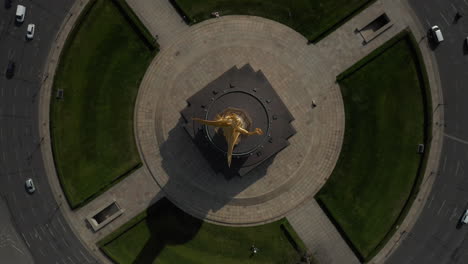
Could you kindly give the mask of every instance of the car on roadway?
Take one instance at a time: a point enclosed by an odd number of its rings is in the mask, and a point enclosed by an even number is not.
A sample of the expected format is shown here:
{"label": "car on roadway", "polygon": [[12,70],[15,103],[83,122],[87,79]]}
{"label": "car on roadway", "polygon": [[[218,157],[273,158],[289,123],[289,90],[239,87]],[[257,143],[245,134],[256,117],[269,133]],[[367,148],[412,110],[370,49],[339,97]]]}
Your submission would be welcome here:
{"label": "car on roadway", "polygon": [[460,220],[460,223],[463,224],[468,224],[468,209],[467,209],[464,214]]}
{"label": "car on roadway", "polygon": [[15,62],[11,60],[9,60],[5,75],[7,79],[11,79],[14,75],[15,69]]}
{"label": "car on roadway", "polygon": [[434,41],[437,43],[443,42],[444,40],[442,32],[438,26],[436,25],[434,25],[431,29],[431,35]]}
{"label": "car on roadway", "polygon": [[31,178],[28,178],[25,183],[25,187],[28,193],[34,193],[36,189],[33,181]]}
{"label": "car on roadway", "polygon": [[19,24],[20,23],[24,22],[26,10],[26,7],[22,5],[17,5],[16,14],[16,20]]}
{"label": "car on roadway", "polygon": [[29,24],[27,28],[26,38],[29,40],[32,40],[34,38],[35,28],[35,24]]}
{"label": "car on roadway", "polygon": [[11,8],[12,4],[12,0],[4,0],[4,7],[7,9]]}

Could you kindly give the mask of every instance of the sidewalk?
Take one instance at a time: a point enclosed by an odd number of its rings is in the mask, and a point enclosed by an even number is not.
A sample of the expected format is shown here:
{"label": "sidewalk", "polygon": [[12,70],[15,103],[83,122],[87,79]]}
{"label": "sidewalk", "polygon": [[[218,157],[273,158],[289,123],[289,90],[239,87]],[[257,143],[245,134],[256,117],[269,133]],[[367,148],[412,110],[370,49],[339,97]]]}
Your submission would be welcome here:
{"label": "sidewalk", "polygon": [[343,239],[333,224],[314,199],[311,199],[299,208],[297,208],[286,217],[296,232],[303,241],[314,258],[321,264],[343,263],[350,264],[356,264],[360,262]]}
{"label": "sidewalk", "polygon": [[153,36],[158,36],[157,40],[160,45],[161,49],[165,48],[172,43],[174,38],[189,28],[182,19],[170,3],[169,0],[126,0],[129,5],[139,17],[140,19],[146,26]]}

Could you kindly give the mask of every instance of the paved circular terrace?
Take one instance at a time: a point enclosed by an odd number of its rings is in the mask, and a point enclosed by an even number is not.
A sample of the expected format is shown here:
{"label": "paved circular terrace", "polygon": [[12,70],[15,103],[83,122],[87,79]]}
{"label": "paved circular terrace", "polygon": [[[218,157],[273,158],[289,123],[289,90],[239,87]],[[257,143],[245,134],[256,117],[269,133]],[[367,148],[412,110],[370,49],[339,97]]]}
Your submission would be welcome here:
{"label": "paved circular terrace", "polygon": [[[263,18],[242,16],[228,16],[206,21],[191,27],[156,57],[149,67],[141,84],[136,107],[136,138],[144,164],[170,200],[187,212],[206,221],[229,225],[254,225],[277,220],[315,194],[329,177],[338,159],[344,132],[344,110],[340,90],[330,69],[333,62],[321,55],[316,47],[309,45],[304,37],[288,27]],[[292,124],[298,132],[288,140],[291,144],[274,157],[244,177],[236,177],[228,180],[221,174],[215,173],[182,127],[180,111],[186,107],[186,99],[234,66],[241,67],[248,63],[256,70],[261,70],[295,118]],[[318,105],[312,108],[312,100]]]}

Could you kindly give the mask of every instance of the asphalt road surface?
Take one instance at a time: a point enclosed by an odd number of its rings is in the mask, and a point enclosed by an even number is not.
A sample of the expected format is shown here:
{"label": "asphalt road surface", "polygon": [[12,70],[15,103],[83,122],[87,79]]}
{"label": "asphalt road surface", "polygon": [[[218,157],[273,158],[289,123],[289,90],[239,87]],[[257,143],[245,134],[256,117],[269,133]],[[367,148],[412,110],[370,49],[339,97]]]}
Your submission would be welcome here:
{"label": "asphalt road surface", "polygon": [[[440,170],[431,175],[436,178],[434,186],[424,209],[413,230],[403,235],[401,244],[391,257],[388,263],[402,264],[407,263],[432,263],[436,264],[448,263],[452,264],[461,263],[468,263],[468,226],[462,226],[458,224],[463,213],[468,207],[468,48],[464,42],[468,34],[468,0],[410,0],[410,4],[423,25],[428,29],[433,25],[437,25],[441,28],[445,41],[433,49],[440,72],[444,101],[438,103],[436,111],[443,107],[445,111],[445,124],[438,124],[445,129],[444,144],[441,157]],[[460,12],[463,17],[455,21],[455,12]],[[427,45],[427,39],[421,41],[419,45]]]}
{"label": "asphalt road surface", "polygon": [[[59,210],[62,205],[56,203],[49,187],[43,166],[40,148],[41,140],[38,134],[38,102],[37,97],[41,85],[45,61],[62,21],[65,19],[74,0],[13,0],[13,6],[9,9],[4,9],[4,0],[0,4],[0,142],[0,193],[9,207],[13,224],[16,228],[17,234],[23,241],[36,263],[51,264],[55,263],[72,264],[97,263],[95,259],[89,254],[70,229]],[[22,25],[15,25],[15,13],[17,3],[27,7],[25,21]],[[13,60],[16,64],[15,76],[11,79],[6,79],[5,72],[9,60]],[[32,178],[36,185],[37,191],[30,196],[25,190],[24,183],[27,178]],[[25,36],[28,23],[36,24],[35,38],[31,41],[26,41]],[[10,264],[9,259],[0,259],[0,263]],[[23,262],[28,263],[27,257]]]}
{"label": "asphalt road surface", "polygon": [[7,204],[4,200],[0,198],[0,249],[1,263],[8,263],[29,264],[34,262],[23,240],[20,236],[11,222],[11,218]]}

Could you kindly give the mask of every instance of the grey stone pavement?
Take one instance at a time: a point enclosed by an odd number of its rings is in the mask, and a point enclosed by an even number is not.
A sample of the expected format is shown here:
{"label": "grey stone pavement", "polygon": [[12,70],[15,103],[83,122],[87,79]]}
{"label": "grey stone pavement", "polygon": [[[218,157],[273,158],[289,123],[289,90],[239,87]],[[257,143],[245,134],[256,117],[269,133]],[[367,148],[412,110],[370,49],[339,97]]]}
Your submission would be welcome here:
{"label": "grey stone pavement", "polygon": [[[335,82],[335,75],[329,72],[330,62],[315,46],[308,46],[305,38],[293,30],[276,22],[257,17],[230,16],[203,22],[194,26],[185,34],[180,36],[174,44],[162,51],[149,67],[141,84],[136,104],[135,128],[137,141],[142,159],[157,182],[171,200],[184,210],[201,219],[221,224],[241,226],[260,224],[284,217],[286,213],[317,192],[331,173],[338,158],[344,132],[344,109],[339,89]],[[261,70],[289,109],[295,119],[292,123],[298,133],[289,139],[290,145],[277,154],[266,168],[265,164],[245,177],[235,177],[229,180],[213,171],[186,134],[180,123],[180,111],[186,107],[186,99],[213,80],[235,65],[239,68],[248,63],[256,70]],[[317,108],[311,108],[312,100],[316,100]]]}
{"label": "grey stone pavement", "polygon": [[[61,49],[76,20],[77,15],[67,18],[56,40],[57,45],[50,53],[48,66],[40,96],[40,133],[45,139],[41,147],[50,184],[61,210],[77,235],[88,248],[92,252],[104,263],[110,263],[96,247],[95,242],[140,212],[166,194],[159,188],[165,185],[152,179],[149,169],[145,166],[126,178],[99,197],[79,210],[73,211],[68,207],[59,183],[54,166],[50,142],[48,115],[52,82]],[[287,45],[299,45],[301,52],[310,51],[315,54],[319,65],[323,57],[328,59],[323,61],[329,67],[323,76],[335,76],[353,64],[406,27],[410,28],[417,39],[423,37],[424,31],[405,1],[380,0],[359,14],[317,44],[305,47],[305,38],[296,38],[284,40]],[[321,263],[353,263],[356,259],[344,241],[313,199],[313,194],[307,199],[303,199],[295,207],[284,213],[310,250]],[[167,1],[161,0],[156,1],[126,0],[154,35],[158,35],[161,46],[161,52],[152,64],[158,63],[158,58],[164,55],[167,50],[171,50],[172,45],[179,45],[180,49],[175,50],[173,60],[185,51],[185,47],[191,43],[185,39],[188,34],[197,34],[202,26],[186,27]],[[400,241],[400,234],[412,227],[425,203],[433,182],[433,178],[427,172],[421,190],[407,217],[384,249],[373,259],[370,263],[383,263]],[[114,199],[124,211],[124,214],[95,234],[83,220],[97,208]],[[356,27],[361,27],[384,10],[394,25],[368,44],[363,45],[361,36],[355,33]],[[431,85],[433,102],[442,102],[438,77],[438,70],[432,55],[425,46],[421,46]],[[285,63],[283,60],[271,55],[281,50],[271,46],[264,50],[258,49],[259,54],[266,56],[264,62],[255,57],[246,56],[237,60],[241,64],[252,58],[254,67],[262,63]],[[433,141],[428,172],[435,169],[442,144],[440,131],[433,124]],[[226,38],[225,46],[213,53],[222,56],[222,51],[240,55],[246,47],[239,41],[239,47],[226,48],[234,40]],[[198,84],[209,82],[220,69],[213,69],[204,75],[197,74]],[[183,54],[182,58],[193,61],[200,59],[199,66],[210,61],[201,59],[200,54]],[[88,0],[75,2],[72,12],[78,14]],[[325,101],[327,97],[338,98],[336,94],[312,93],[312,95]],[[249,28],[247,23],[244,31],[239,30],[234,33],[242,35],[250,30],[262,29],[261,25],[257,28]],[[443,115],[443,108],[435,113],[434,121],[441,120]],[[316,180],[315,191],[324,183],[327,177]],[[331,78],[327,77],[326,83],[336,90],[336,86]],[[283,66],[283,73],[291,73],[290,66]],[[276,78],[273,73],[265,70],[267,78]],[[299,105],[288,106],[293,110],[301,112]],[[253,194],[240,192],[242,198],[248,198]],[[165,125],[159,133],[166,134],[169,126]],[[233,62],[228,60],[217,60],[219,64]],[[339,146],[334,153],[327,154],[335,157],[339,151]],[[137,111],[145,111],[145,106],[140,105]],[[223,29],[228,34],[232,28],[228,26]],[[209,20],[206,25],[220,22]],[[203,44],[203,35],[197,38]],[[293,40],[304,42],[300,44],[295,44]],[[210,181],[214,187],[220,184]],[[238,214],[242,212],[242,207],[238,207]],[[280,27],[279,32],[287,32]],[[167,81],[166,76],[158,76]],[[279,92],[282,97],[288,94]],[[273,190],[263,189],[267,193]],[[150,110],[146,115],[152,115]],[[335,62],[330,65],[327,61]],[[180,107],[180,102],[175,106]]]}
{"label": "grey stone pavement", "polygon": [[342,263],[351,264],[360,263],[357,258],[337,231],[333,224],[324,213],[315,199],[311,199],[300,207],[294,210],[288,214],[287,219],[293,227],[296,232],[303,241],[315,259],[320,263]]}
{"label": "grey stone pavement", "polygon": [[28,249],[24,243],[24,240],[20,238],[20,236],[13,225],[10,217],[10,213],[7,204],[4,199],[0,197],[0,255],[2,258],[0,261],[2,263],[29,264],[34,263],[33,259]]}
{"label": "grey stone pavement", "polygon": [[161,48],[164,48],[168,46],[174,41],[172,40],[190,27],[185,23],[172,6],[168,0],[126,0],[129,5],[139,17],[141,21],[145,24],[148,29],[154,36],[158,35],[158,42]]}

